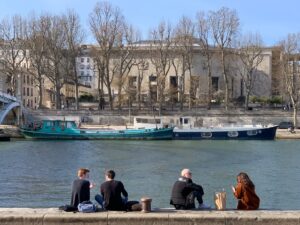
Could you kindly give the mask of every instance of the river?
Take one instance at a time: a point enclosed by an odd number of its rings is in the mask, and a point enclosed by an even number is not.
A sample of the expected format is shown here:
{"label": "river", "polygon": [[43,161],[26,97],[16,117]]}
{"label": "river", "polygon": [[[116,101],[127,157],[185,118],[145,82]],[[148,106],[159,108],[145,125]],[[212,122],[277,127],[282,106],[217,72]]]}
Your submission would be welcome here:
{"label": "river", "polygon": [[236,201],[232,194],[230,187],[235,184],[237,174],[242,171],[247,172],[256,186],[256,190],[261,200],[261,208],[268,209],[300,209],[300,197],[299,193],[300,181],[300,149],[298,140],[254,141],[33,141],[21,140],[23,141],[0,142],[0,164],[1,168],[0,185],[0,207],[57,207],[70,202],[71,184],[76,177],[77,169],[84,166],[91,170],[90,180],[96,183],[96,187],[90,191],[93,197],[99,190],[99,185],[104,179],[104,170],[113,168],[116,173],[116,179],[122,181],[129,194],[129,200],[138,200],[145,195],[153,198],[152,207],[170,207],[169,202],[170,194],[173,184],[177,179],[182,168],[190,168],[193,173],[193,180],[203,186],[205,194],[204,201],[207,205],[213,206],[213,193],[224,189],[227,193],[227,208],[236,208]]}

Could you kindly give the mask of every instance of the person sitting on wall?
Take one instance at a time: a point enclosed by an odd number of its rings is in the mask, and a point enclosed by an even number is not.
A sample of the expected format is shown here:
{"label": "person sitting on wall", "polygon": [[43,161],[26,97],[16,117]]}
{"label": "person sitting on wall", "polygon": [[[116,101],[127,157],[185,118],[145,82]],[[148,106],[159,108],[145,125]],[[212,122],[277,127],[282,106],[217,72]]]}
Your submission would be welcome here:
{"label": "person sitting on wall", "polygon": [[190,170],[191,169],[184,169],[181,171],[181,175],[179,178],[174,184],[172,190],[170,204],[174,205],[175,209],[180,209],[184,210],[189,209],[195,209],[195,200],[196,198],[199,204],[198,208],[201,209],[206,209],[210,208],[203,203],[203,199],[202,198],[204,194],[204,192],[202,186],[198,184],[193,183],[192,178],[192,174]]}
{"label": "person sitting on wall", "polygon": [[[123,183],[114,179],[115,177],[115,172],[112,170],[107,170],[105,173],[105,182],[101,184],[100,190],[100,194],[95,195],[95,199],[104,209],[108,210],[121,211],[126,210],[126,204],[128,200],[128,194],[124,187]],[[123,199],[122,197],[123,194]]]}
{"label": "person sitting on wall", "polygon": [[89,170],[85,168],[80,168],[78,171],[77,176],[78,174],[78,178],[73,181],[72,187],[71,206],[77,209],[79,203],[81,203],[85,201],[90,201],[90,189],[94,187],[94,184],[91,184],[88,179],[89,179]]}
{"label": "person sitting on wall", "polygon": [[242,172],[238,174],[237,179],[237,183],[236,188],[232,186],[232,190],[234,195],[238,200],[238,202],[237,209],[242,210],[255,210],[259,208],[260,200],[255,191],[255,186],[246,173]]}

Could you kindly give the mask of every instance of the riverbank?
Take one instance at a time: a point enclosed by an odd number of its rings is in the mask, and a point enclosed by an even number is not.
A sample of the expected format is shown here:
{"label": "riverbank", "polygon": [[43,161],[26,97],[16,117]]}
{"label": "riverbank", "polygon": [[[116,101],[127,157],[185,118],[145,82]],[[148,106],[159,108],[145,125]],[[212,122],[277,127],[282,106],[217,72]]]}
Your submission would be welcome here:
{"label": "riverbank", "polygon": [[55,208],[40,209],[24,208],[0,208],[0,224],[11,225],[18,225],[16,224],[29,225],[39,224],[48,225],[59,225],[68,224],[77,225],[75,224],[102,225],[112,224],[125,225],[155,224],[166,225],[173,224],[188,225],[192,224],[219,225],[236,225],[255,224],[264,225],[275,224],[298,225],[300,218],[300,210],[290,211],[278,211],[268,210],[246,211],[229,210],[223,211],[210,210],[208,211],[182,211],[167,209],[156,209],[149,213],[135,212],[121,212],[105,211],[93,213],[73,213],[60,211]]}

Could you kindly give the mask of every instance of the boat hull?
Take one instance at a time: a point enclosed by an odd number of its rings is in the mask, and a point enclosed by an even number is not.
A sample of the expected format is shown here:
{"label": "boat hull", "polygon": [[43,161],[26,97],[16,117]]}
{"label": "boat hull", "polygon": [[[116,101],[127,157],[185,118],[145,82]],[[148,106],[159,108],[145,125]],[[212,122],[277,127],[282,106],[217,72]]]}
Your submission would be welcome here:
{"label": "boat hull", "polygon": [[2,142],[9,141],[10,141],[10,136],[8,135],[0,135],[0,142],[1,142],[4,141]]}
{"label": "boat hull", "polygon": [[112,130],[102,131],[78,130],[75,132],[47,132],[28,130],[21,130],[22,133],[26,138],[35,139],[70,140],[169,140],[173,138],[173,128],[164,128],[162,129],[152,129],[130,130],[131,129],[125,130]]}
{"label": "boat hull", "polygon": [[268,127],[250,128],[249,129],[245,128],[233,128],[225,129],[201,128],[183,129],[175,128],[173,132],[173,138],[176,140],[274,140],[276,135],[277,126]]}

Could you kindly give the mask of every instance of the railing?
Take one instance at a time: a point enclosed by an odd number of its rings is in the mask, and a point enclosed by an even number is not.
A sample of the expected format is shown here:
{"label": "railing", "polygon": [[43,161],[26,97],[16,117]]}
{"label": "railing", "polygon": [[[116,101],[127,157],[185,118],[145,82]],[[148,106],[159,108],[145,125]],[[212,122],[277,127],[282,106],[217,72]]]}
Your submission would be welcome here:
{"label": "railing", "polygon": [[10,95],[0,91],[0,101],[7,103],[12,101],[16,102],[18,101],[16,97]]}

